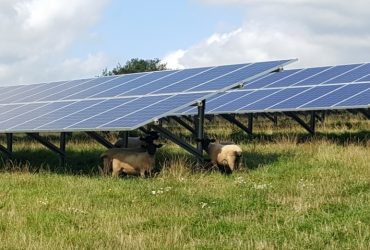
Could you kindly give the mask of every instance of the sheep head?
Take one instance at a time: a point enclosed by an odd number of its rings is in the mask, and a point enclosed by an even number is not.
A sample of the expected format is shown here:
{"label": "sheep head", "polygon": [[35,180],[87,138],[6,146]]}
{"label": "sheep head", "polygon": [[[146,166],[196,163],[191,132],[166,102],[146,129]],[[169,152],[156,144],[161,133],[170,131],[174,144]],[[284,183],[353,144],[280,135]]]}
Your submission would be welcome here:
{"label": "sheep head", "polygon": [[149,143],[151,144],[147,144],[146,147],[145,147],[148,153],[148,154],[153,155],[155,154],[157,149],[162,147],[163,145],[164,144],[159,144]]}
{"label": "sheep head", "polygon": [[150,131],[145,137],[140,137],[140,140],[148,144],[152,144],[154,141],[155,140],[159,139],[159,135],[158,132],[154,131]]}
{"label": "sheep head", "polygon": [[202,144],[202,148],[205,150],[207,150],[209,146],[210,143],[214,143],[216,141],[215,139],[205,138],[201,140],[198,139],[197,141],[200,141]]}

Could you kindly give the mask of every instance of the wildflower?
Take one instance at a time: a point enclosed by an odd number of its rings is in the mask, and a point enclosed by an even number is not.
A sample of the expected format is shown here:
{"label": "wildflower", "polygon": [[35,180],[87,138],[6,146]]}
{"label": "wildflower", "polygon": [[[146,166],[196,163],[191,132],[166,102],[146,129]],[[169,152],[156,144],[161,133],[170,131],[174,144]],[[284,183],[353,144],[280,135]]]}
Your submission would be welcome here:
{"label": "wildflower", "polygon": [[201,207],[202,209],[206,207],[208,204],[204,202],[200,202]]}

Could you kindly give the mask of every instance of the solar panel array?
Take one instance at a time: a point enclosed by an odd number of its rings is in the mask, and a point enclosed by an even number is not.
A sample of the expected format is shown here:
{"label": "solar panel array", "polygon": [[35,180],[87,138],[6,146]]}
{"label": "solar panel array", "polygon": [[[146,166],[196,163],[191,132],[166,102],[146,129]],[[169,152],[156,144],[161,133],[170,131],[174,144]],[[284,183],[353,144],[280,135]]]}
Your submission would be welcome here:
{"label": "solar panel array", "polygon": [[213,95],[219,92],[228,90],[245,81],[250,81],[265,74],[269,73],[295,60],[281,60],[276,61],[198,68],[182,70],[174,70],[142,73],[86,79],[39,84],[3,87],[0,88],[0,132],[6,133],[25,132],[89,131],[114,130],[133,130],[190,105]]}
{"label": "solar panel array", "polygon": [[[370,104],[370,63],[356,64],[288,70],[269,74],[247,83],[243,89],[218,94],[207,100],[206,110],[206,114],[239,113],[274,112],[293,111],[319,110],[338,109],[349,109],[368,108]],[[178,111],[177,115],[187,115],[195,113],[195,108],[188,108]]]}

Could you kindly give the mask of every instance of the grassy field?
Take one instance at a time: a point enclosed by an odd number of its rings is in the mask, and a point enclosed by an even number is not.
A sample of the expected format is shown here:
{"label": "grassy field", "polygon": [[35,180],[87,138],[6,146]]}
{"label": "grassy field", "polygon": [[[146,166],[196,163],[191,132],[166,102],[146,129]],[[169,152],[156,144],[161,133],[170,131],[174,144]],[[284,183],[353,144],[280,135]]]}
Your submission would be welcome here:
{"label": "grassy field", "polygon": [[[225,140],[235,140],[242,145],[244,166],[230,176],[225,176],[215,171],[207,172],[194,167],[194,159],[176,146],[168,142],[158,153],[157,164],[162,170],[153,178],[103,178],[98,175],[99,155],[105,148],[79,135],[71,139],[68,144],[68,166],[62,169],[57,166],[58,159],[40,145],[19,137],[14,145],[17,161],[2,161],[0,171],[0,249],[123,249],[304,249],[370,249],[370,122],[358,116],[330,116],[325,123],[319,125],[318,135],[312,137],[289,121],[280,121],[278,127],[274,127],[266,120],[257,120],[254,138],[246,136],[233,126],[221,126],[216,122],[207,126],[209,134]],[[183,137],[189,136],[185,131],[179,130]]]}

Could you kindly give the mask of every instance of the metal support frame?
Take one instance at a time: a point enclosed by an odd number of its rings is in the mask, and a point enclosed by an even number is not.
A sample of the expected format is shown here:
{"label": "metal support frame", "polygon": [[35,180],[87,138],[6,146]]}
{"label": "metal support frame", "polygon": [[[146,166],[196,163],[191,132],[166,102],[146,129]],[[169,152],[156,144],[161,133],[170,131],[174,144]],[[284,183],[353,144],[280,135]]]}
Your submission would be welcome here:
{"label": "metal support frame", "polygon": [[122,140],[123,138],[123,146],[124,148],[128,148],[128,138],[129,136],[128,131],[123,131],[122,136],[123,134]]}
{"label": "metal support frame", "polygon": [[161,134],[161,136],[162,136],[170,140],[193,155],[199,159],[203,159],[203,154],[199,153],[199,151],[195,148],[186,142],[182,139],[172,133],[168,130],[160,126],[156,125],[152,125],[152,128]]}
{"label": "metal support frame", "polygon": [[[159,125],[155,124],[151,126],[151,127],[162,135],[164,137],[170,140],[184,149],[196,157],[198,164],[202,164],[204,162],[203,153],[202,141],[204,140],[204,130],[205,110],[205,106],[206,102],[204,100],[197,103],[198,110],[198,114],[195,116],[194,120],[195,130],[190,125],[186,123],[181,119],[177,117],[171,117],[171,119],[175,120],[193,133],[196,137],[197,144],[196,148],[191,145],[165,128]],[[183,118],[189,121],[193,122],[189,117]]]}
{"label": "metal support frame", "polygon": [[186,120],[190,123],[193,123],[194,122],[192,118],[188,116],[184,116],[186,115],[182,116],[182,118]]}
{"label": "metal support frame", "polygon": [[13,134],[11,133],[7,133],[6,136],[7,142],[6,140],[7,144],[6,142],[6,147],[2,145],[0,145],[0,151],[4,153],[9,157],[12,157],[13,155]]}
{"label": "metal support frame", "polygon": [[246,126],[241,122],[238,120],[233,116],[229,114],[221,114],[220,116],[231,123],[236,125],[237,126],[245,132],[250,135],[254,134],[253,133],[253,114],[248,114],[248,125]]}
{"label": "metal support frame", "polygon": [[66,148],[67,134],[65,132],[61,132],[60,135],[60,150],[65,153],[64,154],[60,154],[59,161],[59,165],[63,167],[65,166]]}
{"label": "metal support frame", "polygon": [[198,105],[198,113],[195,120],[196,120],[197,127],[196,125],[197,144],[197,148],[198,152],[201,156],[201,158],[198,158],[198,164],[204,163],[203,162],[203,148],[202,143],[204,139],[204,129],[205,111],[205,107],[206,103],[205,100],[201,100],[203,101],[198,102],[197,107]]}
{"label": "metal support frame", "polygon": [[85,133],[88,135],[99,143],[106,147],[107,148],[114,148],[114,145],[107,140],[103,137],[101,136],[97,133],[92,131],[89,131]]}
{"label": "metal support frame", "polygon": [[65,154],[66,139],[66,135],[65,133],[61,133],[60,146],[60,148],[53,144],[43,137],[41,136],[37,133],[27,133],[28,136],[37,141],[50,150],[59,155],[60,159],[60,166],[63,167],[64,167],[65,162],[65,158],[66,152]]}
{"label": "metal support frame", "polygon": [[171,116],[170,118],[182,126],[189,131],[194,135],[196,135],[196,130],[191,126],[180,118],[175,116]]}
{"label": "metal support frame", "polygon": [[139,130],[146,134],[149,134],[150,130],[145,128],[146,127],[140,127]]}
{"label": "metal support frame", "polygon": [[307,122],[306,122],[302,119],[296,114],[292,112],[285,112],[285,114],[289,117],[290,117],[298,123],[304,128],[311,134],[315,134],[316,130],[316,113],[315,111],[311,111],[310,114],[310,118],[307,124]]}
{"label": "metal support frame", "polygon": [[278,123],[277,113],[276,115],[275,113],[273,114],[266,113],[262,114],[262,115],[271,121],[276,126]]}
{"label": "metal support frame", "polygon": [[360,112],[368,119],[370,119],[370,109],[360,109],[359,112]]}

